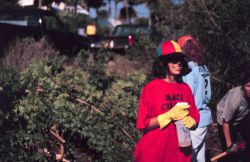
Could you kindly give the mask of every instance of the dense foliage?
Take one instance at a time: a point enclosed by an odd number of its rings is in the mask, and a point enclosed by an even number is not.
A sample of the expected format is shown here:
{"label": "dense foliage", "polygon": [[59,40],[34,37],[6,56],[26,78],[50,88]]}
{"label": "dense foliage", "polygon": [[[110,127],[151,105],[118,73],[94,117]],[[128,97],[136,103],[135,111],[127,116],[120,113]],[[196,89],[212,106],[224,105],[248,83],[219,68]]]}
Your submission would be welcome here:
{"label": "dense foliage", "polygon": [[159,1],[151,1],[150,6],[152,14],[153,24],[156,24],[157,28],[164,33],[166,38],[176,39],[182,35],[190,34],[198,38],[205,47],[207,51],[207,64],[211,72],[213,95],[213,99],[212,103],[214,107],[218,100],[224,95],[227,90],[236,85],[239,85],[244,75],[249,75],[250,63],[250,40],[249,30],[250,28],[249,12],[250,2],[247,0],[226,0],[228,1],[220,0],[186,0],[182,4],[175,5],[169,1]]}
{"label": "dense foliage", "polygon": [[62,12],[60,12],[56,14],[59,16],[59,17],[63,22],[69,30],[70,31],[73,33],[78,33],[78,28],[82,28],[85,29],[87,24],[88,24],[90,20],[89,16],[84,15],[82,14],[68,13]]}
{"label": "dense foliage", "polygon": [[95,57],[95,61],[85,61],[88,57],[86,52],[82,52],[78,57],[74,65],[66,66],[65,59],[60,57],[55,59],[43,59],[32,64],[24,72],[10,71],[3,71],[1,74],[1,117],[1,129],[1,146],[0,153],[5,156],[1,156],[1,161],[50,161],[55,156],[47,156],[43,153],[44,148],[53,150],[57,145],[48,132],[51,128],[56,127],[67,141],[65,145],[66,159],[77,159],[80,153],[79,150],[84,149],[92,150],[92,160],[101,161],[131,161],[134,146],[139,136],[139,132],[135,129],[135,115],[137,110],[138,98],[141,88],[146,79],[145,74],[134,73],[128,78],[116,77],[111,74],[107,75],[103,69],[110,53],[103,51],[107,57],[100,55]]}

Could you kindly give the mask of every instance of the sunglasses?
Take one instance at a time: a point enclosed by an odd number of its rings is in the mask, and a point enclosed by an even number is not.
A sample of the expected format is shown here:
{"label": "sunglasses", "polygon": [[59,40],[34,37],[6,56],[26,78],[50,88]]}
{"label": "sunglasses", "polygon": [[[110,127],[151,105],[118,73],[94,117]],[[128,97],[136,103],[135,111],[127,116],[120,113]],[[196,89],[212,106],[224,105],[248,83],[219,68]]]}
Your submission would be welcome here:
{"label": "sunglasses", "polygon": [[175,64],[180,62],[182,64],[185,62],[181,59],[170,59],[169,62]]}

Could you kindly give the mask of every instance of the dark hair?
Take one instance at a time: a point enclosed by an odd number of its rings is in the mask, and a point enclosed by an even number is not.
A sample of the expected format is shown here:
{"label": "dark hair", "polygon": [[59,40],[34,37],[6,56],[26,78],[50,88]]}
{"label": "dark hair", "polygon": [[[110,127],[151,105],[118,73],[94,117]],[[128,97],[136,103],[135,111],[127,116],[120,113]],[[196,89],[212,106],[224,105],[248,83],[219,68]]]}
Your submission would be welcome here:
{"label": "dark hair", "polygon": [[152,70],[152,76],[155,78],[164,78],[167,74],[169,70],[169,68],[170,67],[166,66],[168,62],[169,61],[165,58],[167,57],[162,56],[158,56],[160,57],[157,57],[153,63]]}
{"label": "dark hair", "polygon": [[[169,71],[169,66],[168,68],[167,64],[172,61],[171,60],[167,55],[164,55],[157,57],[153,63],[152,70],[152,74],[153,78],[161,78],[161,79],[165,78]],[[181,77],[182,76],[187,74],[191,71],[188,67],[187,63],[184,57],[182,59],[183,64],[182,65],[182,70],[180,75],[176,78],[177,82],[182,82]]]}
{"label": "dark hair", "polygon": [[244,75],[243,76],[241,79],[241,84],[243,87],[246,83],[250,82],[250,72],[246,72],[246,73],[243,72]]}
{"label": "dark hair", "polygon": [[182,48],[182,49],[184,53],[188,58],[188,59],[193,61],[197,63],[199,65],[204,65],[205,63],[205,50],[203,46],[196,40],[193,38],[194,39],[187,40],[183,47]]}

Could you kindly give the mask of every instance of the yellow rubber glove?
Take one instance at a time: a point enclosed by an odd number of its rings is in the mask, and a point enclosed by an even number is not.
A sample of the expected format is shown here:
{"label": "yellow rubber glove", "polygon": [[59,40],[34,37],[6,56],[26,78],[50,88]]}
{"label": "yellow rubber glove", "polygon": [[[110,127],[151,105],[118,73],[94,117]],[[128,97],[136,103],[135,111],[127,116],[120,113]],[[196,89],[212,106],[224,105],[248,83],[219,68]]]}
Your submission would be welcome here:
{"label": "yellow rubber glove", "polygon": [[167,112],[160,115],[158,115],[157,119],[160,127],[161,129],[165,127],[173,120],[180,120],[184,118],[184,117],[188,115],[189,111],[187,109],[191,106],[187,103],[181,105],[177,105],[177,104]]}
{"label": "yellow rubber glove", "polygon": [[195,126],[196,126],[196,121],[190,116],[185,116],[182,120],[183,124],[188,128],[190,129],[191,128]]}

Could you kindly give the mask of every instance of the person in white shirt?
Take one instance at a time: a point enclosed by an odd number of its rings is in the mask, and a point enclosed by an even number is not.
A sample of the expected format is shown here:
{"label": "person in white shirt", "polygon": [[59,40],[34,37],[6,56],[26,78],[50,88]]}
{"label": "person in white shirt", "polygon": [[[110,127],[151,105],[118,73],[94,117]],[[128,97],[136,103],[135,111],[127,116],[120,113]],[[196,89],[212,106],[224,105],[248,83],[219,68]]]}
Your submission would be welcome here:
{"label": "person in white shirt", "polygon": [[193,150],[193,162],[206,162],[205,153],[205,137],[207,133],[209,125],[212,123],[211,111],[207,104],[210,102],[211,96],[211,87],[209,70],[205,64],[205,51],[201,43],[196,40],[193,36],[183,36],[178,39],[178,44],[180,44],[182,48],[183,52],[187,57],[188,61],[188,66],[192,71],[186,75],[182,77],[183,81],[189,85],[192,91],[193,95],[195,99],[195,102],[200,114],[200,121],[196,129],[191,131],[190,132]]}

